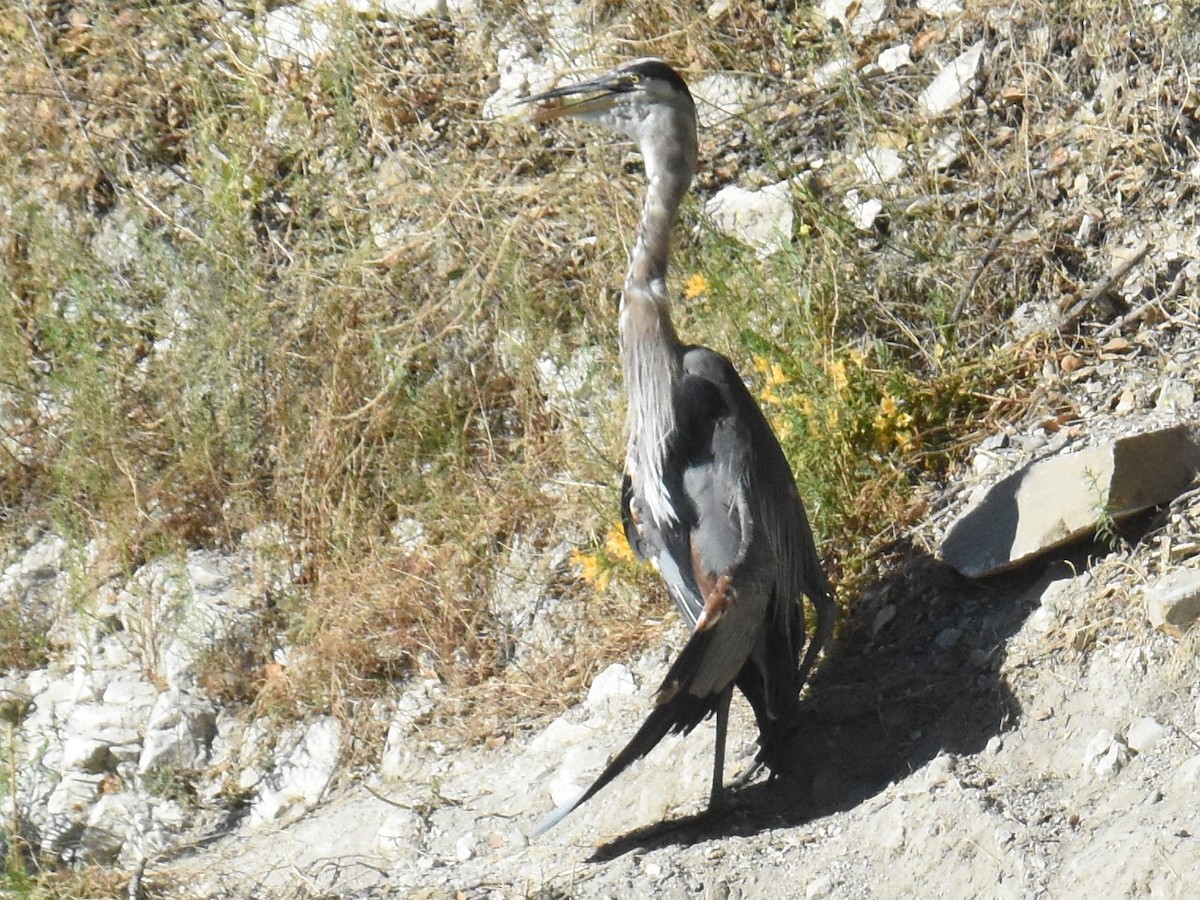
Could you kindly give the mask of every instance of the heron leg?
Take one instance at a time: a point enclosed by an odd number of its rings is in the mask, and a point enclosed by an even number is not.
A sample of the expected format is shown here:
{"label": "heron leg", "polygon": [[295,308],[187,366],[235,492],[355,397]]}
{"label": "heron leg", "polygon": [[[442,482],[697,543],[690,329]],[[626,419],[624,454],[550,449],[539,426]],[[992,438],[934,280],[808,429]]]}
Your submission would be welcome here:
{"label": "heron leg", "polygon": [[716,709],[716,732],[713,775],[709,806],[710,810],[720,809],[723,805],[723,775],[726,739],[729,711],[733,687],[731,683],[723,692],[719,698]]}

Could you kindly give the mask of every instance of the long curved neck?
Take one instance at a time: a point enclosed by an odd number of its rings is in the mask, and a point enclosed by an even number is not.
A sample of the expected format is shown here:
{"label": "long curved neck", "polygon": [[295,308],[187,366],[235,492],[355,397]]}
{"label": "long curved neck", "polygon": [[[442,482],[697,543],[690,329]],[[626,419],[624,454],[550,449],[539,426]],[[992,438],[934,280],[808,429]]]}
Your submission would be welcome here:
{"label": "long curved neck", "polygon": [[694,150],[689,156],[686,148],[657,155],[646,154],[648,188],[626,276],[620,318],[620,349],[628,399],[628,436],[626,466],[651,517],[662,524],[678,519],[666,494],[662,476],[667,440],[675,426],[673,389],[682,369],[682,346],[672,325],[666,279],[672,229],[679,206],[690,184],[695,164]]}

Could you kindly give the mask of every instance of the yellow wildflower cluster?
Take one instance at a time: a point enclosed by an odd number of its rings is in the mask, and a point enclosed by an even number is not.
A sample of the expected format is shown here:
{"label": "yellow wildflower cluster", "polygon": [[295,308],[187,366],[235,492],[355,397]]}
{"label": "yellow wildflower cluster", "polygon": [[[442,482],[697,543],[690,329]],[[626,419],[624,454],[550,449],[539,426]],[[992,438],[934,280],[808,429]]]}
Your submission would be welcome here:
{"label": "yellow wildflower cluster", "polygon": [[913,435],[909,427],[913,422],[912,414],[901,411],[895,398],[889,394],[885,394],[880,400],[877,412],[873,424],[876,435],[876,445],[881,450],[889,449],[893,444],[905,450],[912,444]]}
{"label": "yellow wildflower cluster", "polygon": [[589,584],[599,591],[603,591],[607,586],[611,578],[611,571],[598,554],[590,553],[585,553],[576,548],[571,553],[571,563],[579,568],[581,577]]}
{"label": "yellow wildflower cluster", "polygon": [[763,403],[768,404],[780,405],[784,402],[775,389],[789,383],[791,379],[779,364],[760,355],[754,355],[753,360],[754,367],[760,374],[765,376],[763,387],[760,393],[760,398]]}
{"label": "yellow wildflower cluster", "polygon": [[711,287],[705,276],[701,273],[695,273],[684,282],[683,292],[685,299],[692,300],[699,296],[707,293]]}
{"label": "yellow wildflower cluster", "polygon": [[572,564],[579,569],[581,578],[598,591],[604,591],[610,582],[614,571],[622,564],[636,564],[637,559],[620,524],[613,523],[607,533],[602,547],[595,552],[589,553],[576,548],[572,550],[570,559]]}
{"label": "yellow wildflower cluster", "polygon": [[838,357],[831,365],[829,372],[833,382],[835,390],[839,396],[844,394],[849,384],[849,380],[846,369],[845,361]]}
{"label": "yellow wildflower cluster", "polygon": [[624,529],[620,524],[614,523],[607,533],[604,546],[607,553],[614,561],[623,563],[636,564],[637,559],[627,539]]}

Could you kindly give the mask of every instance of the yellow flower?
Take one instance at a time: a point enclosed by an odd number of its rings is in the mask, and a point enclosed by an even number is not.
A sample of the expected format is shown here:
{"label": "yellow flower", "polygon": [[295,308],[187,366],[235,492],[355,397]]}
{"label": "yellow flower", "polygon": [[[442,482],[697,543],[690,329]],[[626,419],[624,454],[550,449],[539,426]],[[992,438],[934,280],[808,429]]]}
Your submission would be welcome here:
{"label": "yellow flower", "polygon": [[686,280],[684,286],[683,291],[685,299],[690,300],[708,292],[710,286],[705,276],[701,273],[695,273]]}
{"label": "yellow flower", "polygon": [[636,563],[637,559],[629,543],[623,527],[614,523],[610,528],[605,540],[605,549],[611,558],[619,562]]}
{"label": "yellow flower", "polygon": [[832,364],[830,373],[832,377],[836,391],[840,393],[844,392],[848,385],[848,378],[844,361],[839,359]]}
{"label": "yellow flower", "polygon": [[753,355],[752,360],[755,369],[760,373],[766,373],[770,366],[770,361],[760,355]]}
{"label": "yellow flower", "polygon": [[610,579],[610,573],[603,568],[597,555],[581,553],[578,549],[573,549],[571,555],[571,562],[580,568],[582,578],[598,590],[604,590]]}
{"label": "yellow flower", "polygon": [[771,387],[787,383],[791,381],[781,366],[775,362],[771,362],[767,376],[767,384]]}

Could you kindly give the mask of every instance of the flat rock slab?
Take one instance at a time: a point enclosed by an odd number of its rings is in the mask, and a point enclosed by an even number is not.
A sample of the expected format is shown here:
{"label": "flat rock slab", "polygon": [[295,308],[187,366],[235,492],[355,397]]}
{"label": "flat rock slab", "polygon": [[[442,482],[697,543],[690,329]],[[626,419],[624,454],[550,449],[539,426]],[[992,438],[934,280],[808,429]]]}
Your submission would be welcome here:
{"label": "flat rock slab", "polygon": [[1168,574],[1146,590],[1147,614],[1152,625],[1165,633],[1178,637],[1191,628],[1200,616],[1200,568],[1186,568]]}
{"label": "flat rock slab", "polygon": [[1104,522],[1117,520],[1170,501],[1189,488],[1200,471],[1200,436],[1193,427],[1179,426],[1113,440],[1101,445],[1031,463],[993,486],[982,498],[950,526],[939,550],[942,560],[967,577],[978,578],[1002,572],[1078,538],[1094,535]]}

